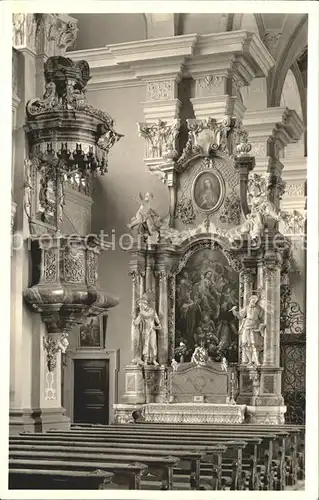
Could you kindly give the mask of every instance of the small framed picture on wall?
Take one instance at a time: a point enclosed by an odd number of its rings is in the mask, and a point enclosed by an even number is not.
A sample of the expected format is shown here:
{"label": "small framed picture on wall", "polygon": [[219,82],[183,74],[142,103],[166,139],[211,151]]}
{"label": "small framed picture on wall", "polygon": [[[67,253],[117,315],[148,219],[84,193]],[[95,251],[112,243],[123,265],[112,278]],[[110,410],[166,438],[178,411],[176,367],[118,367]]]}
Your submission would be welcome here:
{"label": "small framed picture on wall", "polygon": [[103,315],[103,316],[87,318],[86,323],[80,326],[79,339],[78,347],[82,348],[99,349],[105,349],[105,342],[107,322],[107,315]]}

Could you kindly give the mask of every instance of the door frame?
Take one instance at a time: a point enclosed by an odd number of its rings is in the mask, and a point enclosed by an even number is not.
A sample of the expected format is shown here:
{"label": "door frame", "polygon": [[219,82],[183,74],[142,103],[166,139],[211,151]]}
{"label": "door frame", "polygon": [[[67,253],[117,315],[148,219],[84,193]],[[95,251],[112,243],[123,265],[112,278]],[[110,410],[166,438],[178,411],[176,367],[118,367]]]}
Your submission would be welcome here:
{"label": "door frame", "polygon": [[113,350],[108,350],[106,349],[95,351],[90,348],[87,349],[83,348],[80,350],[70,350],[66,352],[64,368],[63,400],[66,413],[72,423],[74,420],[74,361],[83,359],[92,360],[101,359],[109,361],[108,379],[109,383],[108,393],[109,397],[108,406],[109,404],[109,413],[108,424],[113,423],[114,411],[114,404],[117,404],[118,384],[119,356],[119,349]]}

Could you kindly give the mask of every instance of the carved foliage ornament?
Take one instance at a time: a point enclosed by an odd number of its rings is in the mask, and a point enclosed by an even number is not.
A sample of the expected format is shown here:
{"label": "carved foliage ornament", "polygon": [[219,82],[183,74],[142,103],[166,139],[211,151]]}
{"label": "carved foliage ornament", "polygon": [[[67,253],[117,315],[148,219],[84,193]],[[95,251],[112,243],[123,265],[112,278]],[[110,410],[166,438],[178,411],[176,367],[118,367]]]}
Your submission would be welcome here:
{"label": "carved foliage ornament", "polygon": [[73,283],[85,283],[85,255],[84,250],[73,250],[71,248],[64,252],[64,278],[66,282]]}
{"label": "carved foliage ornament", "polygon": [[241,216],[241,210],[240,199],[236,193],[232,192],[229,196],[226,197],[219,217],[221,222],[231,224],[240,224]]}
{"label": "carved foliage ornament", "polygon": [[13,30],[12,37],[13,46],[18,48],[22,46],[26,46],[32,50],[49,55],[64,54],[67,48],[72,46],[76,39],[78,31],[77,20],[63,14],[54,14],[50,13],[46,14],[15,13],[12,17]]}
{"label": "carved foliage ornament", "polygon": [[225,79],[223,76],[219,75],[209,75],[202,78],[197,79],[196,81],[197,85],[201,88],[215,88],[221,86],[223,82]]}
{"label": "carved foliage ornament", "polygon": [[147,99],[152,101],[153,100],[157,101],[158,100],[168,100],[174,98],[174,92],[175,82],[172,80],[165,81],[147,82]]}
{"label": "carved foliage ornament", "polygon": [[63,333],[56,339],[49,335],[45,336],[43,340],[44,349],[45,349],[47,357],[47,365],[49,372],[53,372],[56,367],[57,359],[58,352],[65,353],[69,344],[68,337],[68,333]]}
{"label": "carved foliage ornament", "polygon": [[177,202],[175,215],[177,219],[178,219],[185,224],[189,224],[193,222],[195,218],[195,214],[193,204],[191,199],[184,199],[182,200]]}
{"label": "carved foliage ornament", "polygon": [[180,123],[180,119],[173,120],[172,124],[160,119],[153,123],[138,123],[138,131],[141,137],[147,140],[146,147],[147,145],[146,152],[148,158],[157,158],[162,157],[167,159],[174,158],[178,155],[177,148],[177,139],[179,135]]}

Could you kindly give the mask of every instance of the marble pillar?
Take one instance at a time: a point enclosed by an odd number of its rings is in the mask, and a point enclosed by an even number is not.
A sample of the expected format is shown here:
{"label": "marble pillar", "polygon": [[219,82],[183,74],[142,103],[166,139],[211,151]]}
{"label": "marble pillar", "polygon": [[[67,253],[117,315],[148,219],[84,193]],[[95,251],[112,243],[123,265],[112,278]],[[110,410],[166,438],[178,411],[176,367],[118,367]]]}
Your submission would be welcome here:
{"label": "marble pillar", "polygon": [[[132,306],[131,315],[133,320],[136,316],[136,304],[138,297],[139,290],[141,278],[141,275],[136,271],[130,271],[132,278]],[[137,330],[134,326],[132,320],[131,332],[131,348],[132,358],[133,362],[138,359],[139,355],[139,339],[137,334]]]}
{"label": "marble pillar", "polygon": [[162,365],[167,365],[168,361],[168,310],[167,287],[167,283],[168,279],[167,272],[164,270],[158,273],[159,279],[159,317],[161,324],[161,328],[158,335],[158,362]]}
{"label": "marble pillar", "polygon": [[265,255],[263,263],[263,285],[264,293],[265,325],[263,364],[258,368],[259,376],[259,393],[253,399],[253,405],[247,407],[248,417],[251,423],[270,424],[280,424],[284,423],[284,415],[286,411],[284,404],[284,400],[281,394],[281,381],[282,369],[280,366],[280,275],[281,261],[279,253],[272,252]]}

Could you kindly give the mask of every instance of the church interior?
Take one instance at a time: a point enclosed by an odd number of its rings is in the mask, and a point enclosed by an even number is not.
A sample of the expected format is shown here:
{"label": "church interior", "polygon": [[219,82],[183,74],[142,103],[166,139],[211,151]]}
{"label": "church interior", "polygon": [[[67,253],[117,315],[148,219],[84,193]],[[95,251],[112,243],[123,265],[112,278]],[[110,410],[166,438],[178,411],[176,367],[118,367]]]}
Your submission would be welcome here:
{"label": "church interior", "polygon": [[11,331],[10,340],[9,489],[290,490],[304,488],[305,470],[306,270],[307,96],[308,14],[202,14],[198,13],[38,14],[25,13],[12,15]]}

